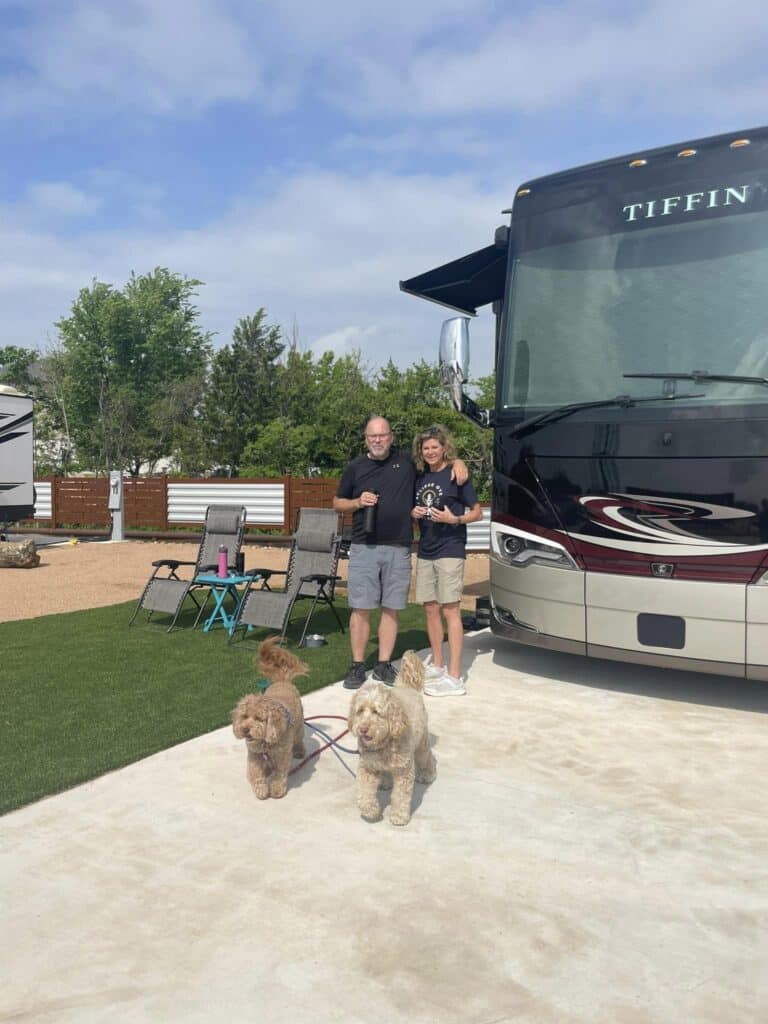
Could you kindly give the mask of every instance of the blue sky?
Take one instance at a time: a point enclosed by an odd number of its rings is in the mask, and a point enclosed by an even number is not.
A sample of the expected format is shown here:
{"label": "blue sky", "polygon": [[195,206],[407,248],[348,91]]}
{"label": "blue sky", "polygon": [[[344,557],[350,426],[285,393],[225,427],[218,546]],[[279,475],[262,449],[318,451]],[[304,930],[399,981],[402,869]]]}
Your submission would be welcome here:
{"label": "blue sky", "polygon": [[[403,367],[422,357],[434,360],[443,309],[399,293],[398,281],[489,243],[520,180],[594,160],[765,123],[768,97],[766,8],[753,0],[730,6],[705,0],[693,5],[661,0],[630,5],[584,1],[532,5],[490,0],[391,0],[387,3],[231,0],[0,0],[0,343],[45,348],[56,340],[55,322],[94,278],[121,286],[131,274],[162,266],[205,282],[198,297],[202,325],[226,343],[237,320],[263,306],[271,320],[313,351],[359,349],[372,369],[390,357]],[[484,312],[473,326],[473,372],[490,370],[491,316]]]}

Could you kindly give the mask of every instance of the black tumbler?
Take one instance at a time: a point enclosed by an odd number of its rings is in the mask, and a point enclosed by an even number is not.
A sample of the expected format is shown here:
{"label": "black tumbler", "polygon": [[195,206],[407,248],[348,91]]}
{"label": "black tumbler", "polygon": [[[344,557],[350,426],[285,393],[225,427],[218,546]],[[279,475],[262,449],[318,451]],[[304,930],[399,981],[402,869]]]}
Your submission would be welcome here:
{"label": "black tumbler", "polygon": [[[363,527],[365,534],[374,534],[376,527],[376,519],[377,505],[371,505],[364,508]],[[378,492],[374,492],[378,498]]]}
{"label": "black tumbler", "polygon": [[236,554],[236,561],[235,568],[236,574],[242,576],[244,573],[244,553],[241,551]]}

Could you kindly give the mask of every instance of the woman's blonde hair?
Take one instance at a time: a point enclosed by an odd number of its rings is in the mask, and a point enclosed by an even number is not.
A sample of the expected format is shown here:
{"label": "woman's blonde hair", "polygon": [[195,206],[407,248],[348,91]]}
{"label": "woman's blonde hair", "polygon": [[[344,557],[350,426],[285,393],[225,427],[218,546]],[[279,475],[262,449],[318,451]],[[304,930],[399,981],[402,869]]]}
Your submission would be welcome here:
{"label": "woman's blonde hair", "polygon": [[422,453],[422,444],[428,440],[436,440],[445,449],[444,456],[447,463],[451,464],[457,457],[455,443],[452,437],[442,425],[433,425],[416,435],[413,444],[413,457],[417,468],[421,473],[426,468]]}

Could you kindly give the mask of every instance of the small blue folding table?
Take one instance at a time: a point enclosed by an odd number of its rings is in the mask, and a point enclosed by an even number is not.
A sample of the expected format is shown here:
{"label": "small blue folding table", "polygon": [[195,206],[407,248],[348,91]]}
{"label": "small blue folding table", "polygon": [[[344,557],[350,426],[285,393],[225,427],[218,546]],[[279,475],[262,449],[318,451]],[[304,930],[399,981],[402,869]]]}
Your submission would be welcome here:
{"label": "small blue folding table", "polygon": [[[214,599],[214,607],[203,627],[203,632],[209,632],[219,620],[222,623],[231,637],[242,596],[239,589],[244,587],[259,575],[253,573],[241,575],[231,574],[225,577],[221,577],[215,572],[197,574],[194,582],[210,586],[210,593]],[[229,613],[225,605],[226,599],[231,596],[233,606]],[[198,616],[198,621],[208,601],[207,597]]]}

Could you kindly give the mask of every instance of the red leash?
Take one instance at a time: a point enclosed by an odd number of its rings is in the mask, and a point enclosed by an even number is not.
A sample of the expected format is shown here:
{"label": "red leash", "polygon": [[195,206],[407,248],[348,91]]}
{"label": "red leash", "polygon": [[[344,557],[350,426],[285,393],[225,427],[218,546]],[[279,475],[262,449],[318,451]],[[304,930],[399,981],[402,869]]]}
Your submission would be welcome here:
{"label": "red leash", "polygon": [[[348,733],[350,729],[345,729],[343,732],[329,740],[311,753],[289,771],[289,776],[295,773],[306,764],[325,750],[332,746]],[[346,716],[333,715],[316,715],[305,719],[306,722],[321,719],[336,719],[347,722]]]}

